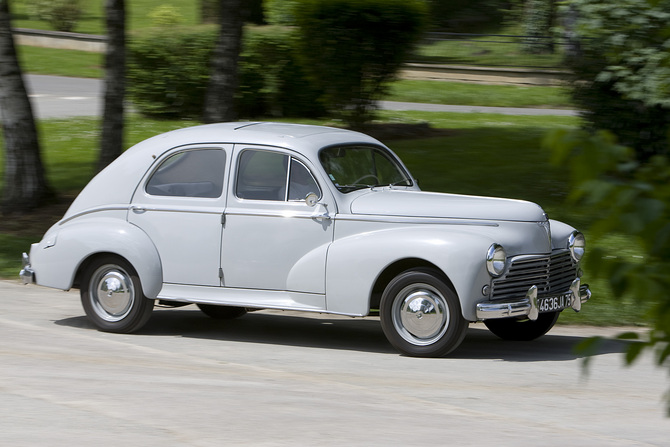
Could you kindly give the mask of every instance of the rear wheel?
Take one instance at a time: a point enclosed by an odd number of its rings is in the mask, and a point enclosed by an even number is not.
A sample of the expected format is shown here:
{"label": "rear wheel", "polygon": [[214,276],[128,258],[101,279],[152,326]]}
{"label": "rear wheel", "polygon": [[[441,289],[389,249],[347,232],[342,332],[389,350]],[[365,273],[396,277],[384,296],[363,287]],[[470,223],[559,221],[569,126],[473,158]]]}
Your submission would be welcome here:
{"label": "rear wheel", "polygon": [[491,332],[503,340],[516,341],[529,341],[534,340],[546,334],[555,324],[559,316],[560,312],[553,312],[549,313],[543,313],[539,315],[537,320],[510,318],[485,320],[484,323]]}
{"label": "rear wheel", "polygon": [[226,306],[203,304],[197,304],[200,310],[207,315],[212,318],[219,319],[234,319],[242,316],[246,314],[247,310],[242,307]]}
{"label": "rear wheel", "polygon": [[382,328],[389,342],[402,353],[410,356],[427,357],[438,357],[446,355],[461,344],[469,324],[462,316],[459,300],[456,294],[437,271],[430,269],[416,269],[401,273],[389,283],[383,293],[380,305],[380,317]]}
{"label": "rear wheel", "polygon": [[87,266],[83,274],[80,294],[83,307],[89,319],[100,329],[104,331],[120,333],[130,333],[138,330],[149,320],[154,304],[154,300],[146,298],[143,293],[139,277],[134,269],[127,261],[115,256],[106,256],[97,259]]}

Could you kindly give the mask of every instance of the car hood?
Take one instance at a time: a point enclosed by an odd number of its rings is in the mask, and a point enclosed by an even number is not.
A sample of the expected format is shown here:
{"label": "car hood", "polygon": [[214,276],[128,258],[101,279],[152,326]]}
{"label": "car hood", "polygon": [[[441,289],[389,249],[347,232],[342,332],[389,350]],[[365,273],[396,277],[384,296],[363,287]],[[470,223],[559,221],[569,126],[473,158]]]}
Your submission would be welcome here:
{"label": "car hood", "polygon": [[548,220],[541,207],[534,203],[518,200],[450,194],[415,191],[383,190],[373,190],[355,199],[350,203],[351,214],[433,218],[473,219],[482,220],[537,222]]}

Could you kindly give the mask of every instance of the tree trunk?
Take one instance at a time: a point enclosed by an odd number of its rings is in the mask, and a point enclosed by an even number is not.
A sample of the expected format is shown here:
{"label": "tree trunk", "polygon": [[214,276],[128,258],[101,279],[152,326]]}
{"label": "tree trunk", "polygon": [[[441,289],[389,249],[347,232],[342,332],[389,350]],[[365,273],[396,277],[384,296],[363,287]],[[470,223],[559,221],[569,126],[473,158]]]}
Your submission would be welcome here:
{"label": "tree trunk", "polygon": [[104,106],[98,170],[102,170],[122,153],[123,149],[124,119],[125,75],[126,58],[125,19],[125,0],[106,0],[107,46],[105,60],[105,87]]}
{"label": "tree trunk", "polygon": [[220,34],[212,56],[211,67],[211,74],[205,101],[205,108],[202,120],[207,123],[233,121],[237,118],[234,103],[234,97],[237,86],[238,78],[237,74],[239,54],[241,49],[243,22],[240,12],[241,0],[220,0]]}
{"label": "tree trunk", "polygon": [[11,30],[11,20],[9,11],[8,0],[0,0],[0,117],[3,129],[5,148],[5,166],[4,189],[2,197],[2,214],[27,211],[43,204],[54,196],[46,181],[40,155],[40,147],[32,109],[23,80]]}

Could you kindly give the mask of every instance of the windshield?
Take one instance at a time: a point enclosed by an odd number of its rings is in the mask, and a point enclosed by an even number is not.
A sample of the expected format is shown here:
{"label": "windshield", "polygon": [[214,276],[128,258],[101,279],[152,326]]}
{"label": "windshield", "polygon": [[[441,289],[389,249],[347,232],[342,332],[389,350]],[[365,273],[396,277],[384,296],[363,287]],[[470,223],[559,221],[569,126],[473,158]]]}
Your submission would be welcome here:
{"label": "windshield", "polygon": [[320,161],[327,174],[339,191],[346,193],[356,190],[377,186],[412,186],[412,182],[409,176],[390,153],[382,148],[371,146],[336,146],[323,149],[319,154]]}

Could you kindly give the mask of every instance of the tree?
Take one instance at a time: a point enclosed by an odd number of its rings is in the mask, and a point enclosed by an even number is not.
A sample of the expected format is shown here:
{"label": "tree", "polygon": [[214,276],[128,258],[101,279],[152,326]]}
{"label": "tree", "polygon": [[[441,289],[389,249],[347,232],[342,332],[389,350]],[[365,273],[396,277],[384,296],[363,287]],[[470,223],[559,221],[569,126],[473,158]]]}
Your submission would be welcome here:
{"label": "tree", "polygon": [[28,98],[17,56],[11,29],[11,21],[8,0],[0,0],[0,113],[2,120],[5,148],[5,177],[2,201],[2,214],[27,211],[43,204],[55,196],[46,181],[40,154],[40,147],[31,105]]}
{"label": "tree", "polygon": [[211,59],[211,72],[205,102],[203,121],[207,123],[233,121],[237,118],[234,102],[235,93],[238,81],[238,63],[241,47],[243,24],[241,13],[241,0],[219,0],[220,14],[220,27],[219,36]]}
{"label": "tree", "polygon": [[105,83],[104,106],[98,170],[101,170],[119,156],[123,150],[124,118],[124,110],[126,63],[125,14],[125,0],[107,0],[105,5],[107,32],[107,46],[105,60]]}
{"label": "tree", "polygon": [[[638,341],[629,345],[625,355],[629,364],[638,359],[640,354],[646,350],[653,351],[657,364],[670,368],[670,274],[670,164],[668,157],[657,155],[642,165],[637,162],[633,150],[619,144],[611,133],[604,131],[592,133],[583,130],[571,132],[562,130],[554,132],[545,142],[552,148],[555,163],[569,166],[572,176],[572,199],[581,201],[594,210],[598,217],[591,225],[590,236],[595,239],[613,233],[621,234],[638,242],[643,251],[643,262],[622,256],[615,250],[610,253],[601,248],[590,251],[585,264],[597,275],[607,279],[615,296],[632,295],[643,306],[652,308],[648,313],[649,334],[641,339],[636,333],[623,333],[618,338]],[[591,339],[583,347],[588,350],[599,339]],[[667,410],[670,417],[670,392],[667,396]]]}
{"label": "tree", "polygon": [[322,100],[329,112],[344,119],[351,127],[359,128],[372,119],[377,102],[387,91],[390,82],[395,79],[400,68],[421,36],[426,18],[426,4],[420,0],[301,0],[295,11],[300,52],[304,60],[303,64],[317,89],[323,92]]}
{"label": "tree", "polygon": [[555,15],[555,9],[554,0],[526,0],[524,7],[523,27],[524,41],[524,51],[528,53],[538,54],[554,52],[554,45],[551,36],[553,23]]}
{"label": "tree", "polygon": [[569,11],[577,17],[574,30],[579,39],[579,52],[565,61],[574,74],[574,80],[571,84],[573,98],[591,129],[606,129],[614,133],[623,145],[632,147],[642,162],[657,154],[670,154],[667,131],[670,126],[670,33],[670,0],[572,0],[563,6],[563,12]]}

